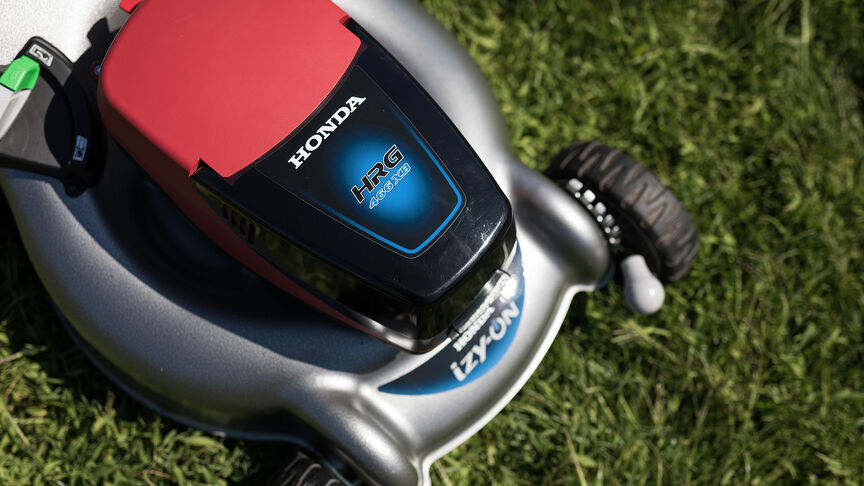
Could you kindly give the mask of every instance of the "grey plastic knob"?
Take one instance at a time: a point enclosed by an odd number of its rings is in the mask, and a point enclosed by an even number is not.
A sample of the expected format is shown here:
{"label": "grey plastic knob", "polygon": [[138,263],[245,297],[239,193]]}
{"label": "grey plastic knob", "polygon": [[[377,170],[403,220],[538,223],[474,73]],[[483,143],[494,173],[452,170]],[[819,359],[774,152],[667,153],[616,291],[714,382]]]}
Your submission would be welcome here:
{"label": "grey plastic knob", "polygon": [[635,312],[643,314],[652,314],[661,308],[665,298],[665,292],[662,284],[650,271],[643,257],[637,254],[626,258],[619,264],[623,274],[625,286],[624,291],[625,297],[628,307]]}

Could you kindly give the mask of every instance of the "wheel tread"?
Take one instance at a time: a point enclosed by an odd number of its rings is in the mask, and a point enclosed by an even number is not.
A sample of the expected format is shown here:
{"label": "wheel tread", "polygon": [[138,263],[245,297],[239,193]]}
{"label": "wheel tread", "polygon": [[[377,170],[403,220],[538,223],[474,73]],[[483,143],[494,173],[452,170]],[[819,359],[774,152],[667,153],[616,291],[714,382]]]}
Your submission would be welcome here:
{"label": "wheel tread", "polygon": [[343,484],[329,469],[302,451],[297,451],[291,461],[280,471],[267,482],[267,486],[339,486]]}
{"label": "wheel tread", "polygon": [[[576,177],[589,189],[595,192],[617,219],[632,222],[629,232],[636,235],[624,236],[624,245],[646,257],[650,267],[660,279],[671,283],[684,276],[690,268],[699,248],[698,232],[689,214],[672,191],[668,188],[649,170],[629,155],[595,141],[587,142],[578,142],[559,154],[547,174],[556,181],[562,182]],[[632,228],[633,224],[639,229]]]}

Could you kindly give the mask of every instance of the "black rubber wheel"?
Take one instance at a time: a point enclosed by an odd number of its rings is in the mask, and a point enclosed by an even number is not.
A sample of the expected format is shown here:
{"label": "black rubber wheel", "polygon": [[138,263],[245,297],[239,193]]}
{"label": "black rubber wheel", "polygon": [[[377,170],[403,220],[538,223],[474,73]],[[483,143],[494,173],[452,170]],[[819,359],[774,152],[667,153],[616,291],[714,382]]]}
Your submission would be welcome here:
{"label": "black rubber wheel", "polygon": [[320,463],[302,451],[297,451],[294,456],[286,466],[277,473],[273,475],[267,483],[267,486],[343,486],[344,484],[327,466]]}
{"label": "black rubber wheel", "polygon": [[[620,151],[596,142],[577,142],[558,154],[546,174],[569,192],[575,187],[583,187],[582,192],[589,190],[594,194],[587,198],[581,193],[582,203],[590,204],[596,195],[596,200],[604,204],[600,208],[614,218],[614,224],[620,225],[620,244],[616,238],[611,240],[619,257],[634,253],[641,254],[654,274],[663,282],[674,282],[683,277],[690,268],[699,248],[699,242],[697,230],[689,215],[675,195],[650,171],[630,156]],[[598,217],[598,223],[603,216],[592,210]]]}

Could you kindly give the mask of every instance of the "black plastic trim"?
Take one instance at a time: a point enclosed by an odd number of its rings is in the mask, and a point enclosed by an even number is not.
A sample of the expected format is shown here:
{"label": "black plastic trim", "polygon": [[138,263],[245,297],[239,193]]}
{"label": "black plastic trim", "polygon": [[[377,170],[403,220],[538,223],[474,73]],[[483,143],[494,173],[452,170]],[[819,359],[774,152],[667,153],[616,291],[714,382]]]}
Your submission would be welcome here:
{"label": "black plastic trim", "polygon": [[[217,213],[236,212],[238,219],[226,221],[240,237],[287,275],[332,302],[334,307],[358,320],[371,319],[373,332],[378,324],[399,335],[400,339],[382,338],[413,351],[430,347],[444,338],[448,328],[478,295],[497,269],[501,268],[515,244],[515,228],[509,203],[481,161],[451,122],[423,89],[391,56],[353,21],[345,25],[361,39],[362,45],[354,65],[362,69],[414,127],[466,196],[463,207],[436,240],[418,256],[405,255],[379,244],[346,225],[340,223],[256,170],[248,170],[230,180],[223,179],[203,161],[191,181]],[[255,164],[278,160],[285,164],[297,143],[295,139],[327,104],[326,100],[307,121]],[[254,242],[249,242],[249,224],[255,224]],[[405,345],[405,339],[417,341],[416,345]],[[245,233],[240,218],[248,222]]]}

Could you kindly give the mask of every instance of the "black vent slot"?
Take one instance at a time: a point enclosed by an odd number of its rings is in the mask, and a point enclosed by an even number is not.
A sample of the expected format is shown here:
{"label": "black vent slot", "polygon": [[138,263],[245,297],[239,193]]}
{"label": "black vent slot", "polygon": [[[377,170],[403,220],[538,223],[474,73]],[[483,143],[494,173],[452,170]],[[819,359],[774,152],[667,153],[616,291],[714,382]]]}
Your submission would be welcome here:
{"label": "black vent slot", "polygon": [[247,220],[246,216],[241,212],[225,203],[223,203],[221,212],[223,219],[233,227],[236,232],[243,236],[246,236],[250,244],[254,244],[255,242],[257,228],[255,224]]}

